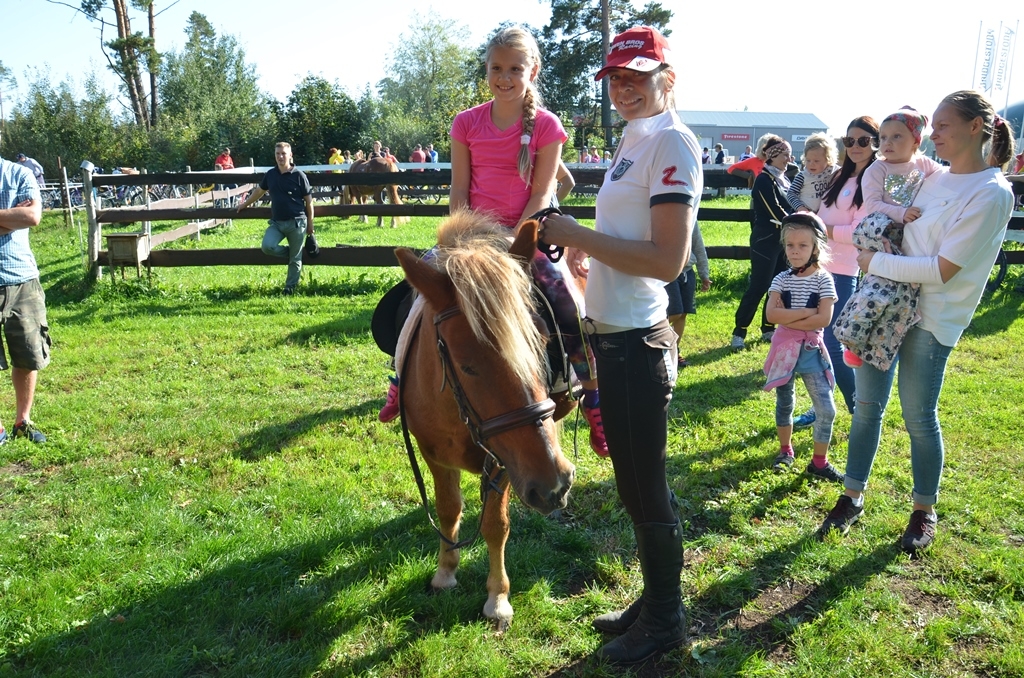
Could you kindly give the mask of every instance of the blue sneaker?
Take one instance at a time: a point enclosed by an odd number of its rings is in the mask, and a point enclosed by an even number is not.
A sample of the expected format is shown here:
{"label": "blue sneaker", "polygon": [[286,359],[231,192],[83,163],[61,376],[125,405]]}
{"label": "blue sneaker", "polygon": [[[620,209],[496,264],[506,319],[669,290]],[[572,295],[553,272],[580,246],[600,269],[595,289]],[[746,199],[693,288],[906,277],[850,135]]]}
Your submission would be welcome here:
{"label": "blue sneaker", "polygon": [[14,427],[13,432],[13,437],[24,437],[34,443],[45,443],[47,439],[45,435],[36,427],[34,423],[29,420],[25,420]]}
{"label": "blue sneaker", "polygon": [[814,423],[816,419],[816,415],[813,409],[811,409],[800,415],[793,420],[793,430],[796,431],[810,428]]}
{"label": "blue sneaker", "polygon": [[5,428],[0,427],[0,445],[6,444],[8,440],[8,434]]}

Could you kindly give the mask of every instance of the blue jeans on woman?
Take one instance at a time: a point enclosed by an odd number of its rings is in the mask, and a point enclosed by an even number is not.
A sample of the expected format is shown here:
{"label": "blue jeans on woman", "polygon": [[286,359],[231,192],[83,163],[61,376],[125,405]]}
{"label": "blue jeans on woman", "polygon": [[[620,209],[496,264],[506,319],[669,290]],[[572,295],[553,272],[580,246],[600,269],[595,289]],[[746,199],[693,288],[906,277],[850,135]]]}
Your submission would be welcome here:
{"label": "blue jeans on woman", "polygon": [[832,274],[838,297],[833,307],[833,313],[831,322],[824,330],[824,343],[831,360],[836,384],[844,399],[848,411],[853,414],[855,402],[855,381],[854,370],[844,363],[842,357],[842,346],[835,337],[833,329],[838,315],[857,288],[857,277],[839,274]]}
{"label": "blue jeans on woman", "polygon": [[879,443],[882,421],[898,365],[899,397],[906,429],[910,438],[914,502],[925,505],[936,504],[944,460],[944,449],[937,407],[947,361],[952,348],[939,343],[930,332],[916,326],[911,328],[899,349],[896,359],[887,371],[881,371],[866,363],[855,370],[857,401],[849,437],[845,479],[845,488],[861,492],[865,490]]}

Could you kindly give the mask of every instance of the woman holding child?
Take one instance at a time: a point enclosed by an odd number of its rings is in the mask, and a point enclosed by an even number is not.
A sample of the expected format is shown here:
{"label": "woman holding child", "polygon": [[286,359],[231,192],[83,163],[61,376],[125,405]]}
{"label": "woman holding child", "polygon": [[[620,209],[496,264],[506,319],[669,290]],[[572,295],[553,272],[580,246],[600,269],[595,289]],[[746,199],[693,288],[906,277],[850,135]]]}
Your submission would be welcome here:
{"label": "woman holding child", "polygon": [[993,158],[999,163],[1007,162],[1013,155],[1013,135],[1008,122],[996,115],[991,103],[975,91],[958,91],[944,98],[934,113],[932,138],[938,157],[949,162],[949,168],[936,171],[924,181],[914,203],[921,215],[905,226],[903,256],[866,250],[857,252],[859,269],[891,280],[920,284],[919,323],[911,328],[899,348],[896,361],[884,372],[867,363],[855,371],[857,405],[850,430],[844,492],[819,529],[821,536],[833,530],[844,535],[863,513],[863,496],[879,443],[883,416],[899,364],[899,394],[904,422],[910,438],[913,481],[913,511],[901,541],[902,549],[913,555],[933,542],[937,521],[935,510],[944,460],[943,442],[937,411],[947,360],[979,303],[989,273],[1002,242],[1013,205],[1012,191],[1000,171],[986,162],[986,144],[991,140]]}

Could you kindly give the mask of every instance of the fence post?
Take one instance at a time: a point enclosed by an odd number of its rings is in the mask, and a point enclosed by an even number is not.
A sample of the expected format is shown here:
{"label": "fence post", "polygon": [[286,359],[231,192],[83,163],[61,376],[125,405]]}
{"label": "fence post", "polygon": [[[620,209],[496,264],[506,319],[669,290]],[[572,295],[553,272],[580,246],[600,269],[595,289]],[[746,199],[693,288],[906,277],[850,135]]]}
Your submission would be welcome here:
{"label": "fence post", "polygon": [[[150,200],[149,185],[143,185],[144,195],[144,202],[147,212],[150,208]],[[151,222],[147,220],[143,222],[143,231],[148,239],[151,234]],[[144,175],[148,173],[147,169],[143,168],[140,173]]]}
{"label": "fence post", "polygon": [[[188,196],[191,197],[194,195],[193,185],[192,184],[188,184]],[[186,173],[191,173],[191,167],[187,165],[185,169]]]}
{"label": "fence post", "polygon": [[88,266],[94,270],[97,280],[102,278],[102,270],[98,263],[98,256],[101,234],[100,224],[98,223],[96,214],[97,210],[94,193],[92,179],[93,164],[86,160],[81,163],[83,200],[89,225],[88,238]]}
{"label": "fence post", "polygon": [[61,190],[62,206],[66,208],[65,217],[65,224],[70,229],[72,225],[72,209],[68,184],[68,179],[66,167],[61,164]]}

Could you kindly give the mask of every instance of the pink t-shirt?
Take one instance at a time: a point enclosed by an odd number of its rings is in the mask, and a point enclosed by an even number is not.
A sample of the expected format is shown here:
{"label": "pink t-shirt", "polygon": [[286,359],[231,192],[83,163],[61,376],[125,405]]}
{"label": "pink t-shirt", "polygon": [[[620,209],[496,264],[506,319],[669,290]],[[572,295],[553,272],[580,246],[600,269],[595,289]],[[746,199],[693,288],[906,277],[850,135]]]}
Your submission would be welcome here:
{"label": "pink t-shirt", "polygon": [[858,276],[859,269],[856,259],[858,250],[852,243],[852,233],[857,224],[869,213],[865,205],[858,209],[852,204],[857,190],[857,177],[854,175],[849,178],[843,186],[835,203],[829,207],[822,201],[817,213],[825,225],[833,227],[833,236],[828,240],[831,253],[831,261],[824,267],[829,273],[850,276]]}
{"label": "pink t-shirt", "polygon": [[[498,129],[491,120],[492,101],[458,113],[453,122],[450,137],[468,147],[470,154],[470,168],[469,207],[476,211],[487,211],[495,214],[501,223],[508,226],[516,226],[531,195],[531,188],[519,177],[517,157],[521,146],[522,126],[521,120],[504,131]],[[537,150],[555,142],[564,143],[568,137],[558,117],[543,109],[538,109],[529,147],[531,162],[535,159]]]}
{"label": "pink t-shirt", "polygon": [[929,158],[916,154],[910,161],[902,163],[890,163],[884,160],[879,160],[875,162],[865,170],[862,181],[862,190],[864,198],[864,203],[868,210],[867,214],[874,212],[881,212],[897,223],[904,223],[905,215],[907,208],[896,203],[887,193],[884,185],[887,175],[894,174],[905,176],[916,170],[922,174],[924,179],[940,169],[941,165]]}

